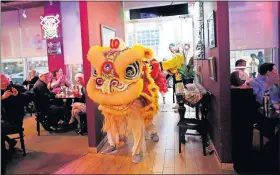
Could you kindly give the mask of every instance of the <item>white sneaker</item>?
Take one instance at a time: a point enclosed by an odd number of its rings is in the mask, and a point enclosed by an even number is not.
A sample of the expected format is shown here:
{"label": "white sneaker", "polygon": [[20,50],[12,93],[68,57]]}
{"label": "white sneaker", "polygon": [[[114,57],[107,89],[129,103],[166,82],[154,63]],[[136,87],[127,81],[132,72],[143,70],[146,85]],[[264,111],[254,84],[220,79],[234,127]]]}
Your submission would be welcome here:
{"label": "white sneaker", "polygon": [[179,107],[178,103],[176,106],[172,107],[172,109],[178,109]]}
{"label": "white sneaker", "polygon": [[151,136],[151,140],[155,142],[158,142],[159,141],[159,137],[157,133],[152,133]]}
{"label": "white sneaker", "polygon": [[101,152],[101,154],[111,154],[116,152],[117,150],[116,151],[116,146],[108,146],[106,149]]}
{"label": "white sneaker", "polygon": [[136,154],[132,156],[132,162],[136,164],[140,162],[142,159],[142,155],[140,154]]}

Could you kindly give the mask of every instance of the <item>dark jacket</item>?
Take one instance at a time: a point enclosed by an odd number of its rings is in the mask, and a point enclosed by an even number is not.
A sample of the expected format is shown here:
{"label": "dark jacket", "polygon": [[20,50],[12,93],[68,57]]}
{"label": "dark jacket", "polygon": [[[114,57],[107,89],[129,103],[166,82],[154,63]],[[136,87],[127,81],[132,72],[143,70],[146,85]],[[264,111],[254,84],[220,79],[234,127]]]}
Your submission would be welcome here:
{"label": "dark jacket", "polygon": [[41,112],[46,112],[50,106],[51,104],[51,98],[52,100],[55,96],[55,94],[50,91],[47,87],[47,84],[39,79],[35,84],[32,90],[34,94],[34,99],[35,105],[37,110]]}
{"label": "dark jacket", "polygon": [[[1,106],[2,112],[1,110],[2,116],[2,120],[6,121],[10,123],[18,123],[22,122],[24,115],[24,106],[28,103],[30,96],[29,92],[21,85],[20,85],[12,84],[14,85],[10,85],[9,88],[13,87],[14,88],[18,91],[18,95],[16,96],[11,96],[6,99],[2,100],[1,101]],[[6,90],[1,90],[1,95],[3,95]]]}
{"label": "dark jacket", "polygon": [[36,76],[29,81],[25,80],[23,83],[23,85],[27,86],[28,84],[29,86],[29,90],[31,90],[32,89],[34,85],[37,81],[37,80],[40,78]]}

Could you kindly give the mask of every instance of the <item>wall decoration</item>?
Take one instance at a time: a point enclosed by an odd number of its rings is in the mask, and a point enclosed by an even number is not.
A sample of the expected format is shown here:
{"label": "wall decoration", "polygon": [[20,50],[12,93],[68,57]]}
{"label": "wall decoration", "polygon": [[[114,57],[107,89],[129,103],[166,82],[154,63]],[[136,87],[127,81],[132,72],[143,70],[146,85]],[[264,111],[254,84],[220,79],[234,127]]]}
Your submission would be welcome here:
{"label": "wall decoration", "polygon": [[53,15],[47,16],[43,16],[45,17],[41,16],[40,18],[41,20],[40,24],[42,25],[42,28],[44,32],[44,38],[46,39],[50,39],[57,38],[58,36],[58,29],[59,25],[58,24],[60,23],[59,16],[58,14],[54,16]]}
{"label": "wall decoration", "polygon": [[194,31],[195,39],[194,37],[195,47],[195,59],[205,59],[205,49],[204,32],[204,15],[203,2],[195,2],[194,7]]}
{"label": "wall decoration", "polygon": [[216,21],[215,16],[215,11],[213,11],[210,15],[208,19],[207,20],[208,36],[208,44],[209,48],[215,48],[217,46],[216,41],[216,26],[215,19]]}
{"label": "wall decoration", "polygon": [[101,32],[102,46],[106,46],[110,47],[110,40],[116,37],[116,29],[111,28],[102,24],[101,25]]}
{"label": "wall decoration", "polygon": [[62,54],[61,42],[57,41],[58,42],[54,41],[52,42],[48,42],[47,45],[47,51],[48,55],[57,55]]}
{"label": "wall decoration", "polygon": [[216,81],[217,79],[217,74],[216,61],[215,57],[209,57],[209,72],[210,78]]}

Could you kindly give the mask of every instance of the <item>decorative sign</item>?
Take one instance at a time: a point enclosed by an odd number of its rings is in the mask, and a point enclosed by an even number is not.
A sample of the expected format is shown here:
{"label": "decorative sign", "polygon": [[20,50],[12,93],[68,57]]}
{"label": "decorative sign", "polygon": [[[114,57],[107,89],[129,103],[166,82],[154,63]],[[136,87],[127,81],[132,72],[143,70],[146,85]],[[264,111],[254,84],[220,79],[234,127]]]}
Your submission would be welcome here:
{"label": "decorative sign", "polygon": [[195,34],[195,51],[196,59],[205,59],[205,50],[204,33],[204,17],[203,2],[195,2],[194,9],[194,31],[196,31]]}
{"label": "decorative sign", "polygon": [[62,53],[61,44],[60,42],[48,42],[47,47],[47,51],[48,55],[57,55]]}
{"label": "decorative sign", "polygon": [[60,23],[59,16],[58,14],[54,16],[51,15],[51,16],[40,17],[41,21],[40,23],[42,26],[43,31],[44,29],[44,38],[46,39],[50,39],[57,38],[58,36],[58,29],[59,25],[58,24]]}

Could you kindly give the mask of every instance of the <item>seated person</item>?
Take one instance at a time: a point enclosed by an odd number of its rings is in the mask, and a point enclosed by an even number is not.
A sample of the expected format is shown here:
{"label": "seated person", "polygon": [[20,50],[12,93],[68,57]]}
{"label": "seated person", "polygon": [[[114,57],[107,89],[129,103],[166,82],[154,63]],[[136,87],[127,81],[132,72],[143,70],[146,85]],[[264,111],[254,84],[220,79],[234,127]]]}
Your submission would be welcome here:
{"label": "seated person", "polygon": [[69,81],[63,73],[62,69],[58,69],[60,70],[55,70],[53,73],[53,77],[50,83],[50,88],[52,91],[58,88],[60,89],[63,86],[70,87],[71,85],[70,81]]}
{"label": "seated person", "polygon": [[27,86],[30,91],[32,89],[34,85],[37,81],[39,78],[36,74],[36,71],[35,70],[31,70],[29,77],[23,82],[23,85]]}
{"label": "seated person", "polygon": [[[51,92],[47,87],[47,85],[53,76],[48,72],[42,74],[39,78],[39,79],[35,84],[33,88],[33,91],[35,95],[35,103],[37,110],[47,115],[49,122],[45,125],[45,123],[43,122],[45,126],[43,126],[46,130],[53,130],[49,128],[51,126],[59,124],[66,124],[63,120],[64,116],[64,108],[52,104],[51,101],[52,98],[55,98],[55,92]],[[42,120],[44,119],[40,119],[38,120]]]}
{"label": "seated person", "polygon": [[81,93],[80,93],[78,88],[75,92],[74,90],[73,94],[76,98],[77,97],[74,101],[73,105],[72,106],[72,114],[71,118],[69,122],[69,124],[72,124],[75,120],[76,119],[79,125],[78,125],[80,128],[80,118],[79,113],[81,112],[85,113],[86,111],[85,98],[84,81],[84,75],[80,73],[79,73],[75,75],[75,79],[77,83],[81,88]]}
{"label": "seated person", "polygon": [[259,73],[258,77],[250,83],[256,96],[256,99],[259,104],[262,104],[263,102],[263,98],[266,92],[269,92],[272,105],[274,109],[279,110],[279,88],[275,85],[279,83],[279,74],[277,70],[275,65],[272,63],[265,63],[260,66]]}
{"label": "seated person", "polygon": [[4,139],[4,141],[8,142],[9,146],[9,149],[13,149],[16,144],[16,140],[11,139],[6,135],[9,133],[14,129],[17,129],[22,127],[22,123],[24,116],[24,107],[28,101],[29,96],[28,93],[24,87],[20,85],[10,84],[10,82],[8,78],[3,74],[1,74],[1,116],[2,114],[1,131],[2,139]]}
{"label": "seated person", "polygon": [[231,73],[230,77],[231,81],[231,87],[234,88],[250,88],[250,86],[248,85],[251,80],[245,71],[246,65],[246,61],[242,59],[240,59],[236,61],[235,66],[236,66],[235,71]]}

